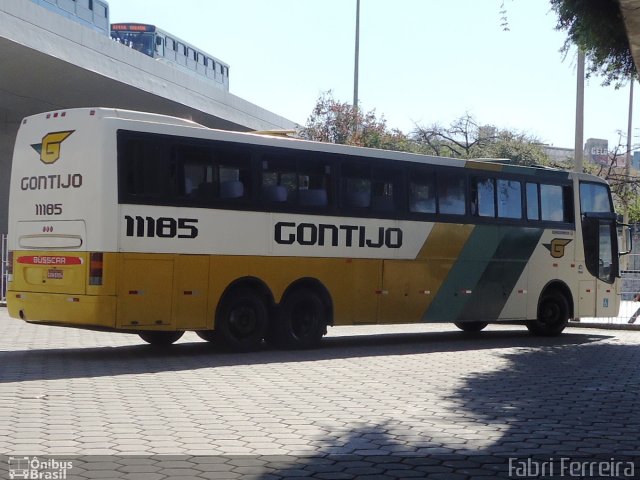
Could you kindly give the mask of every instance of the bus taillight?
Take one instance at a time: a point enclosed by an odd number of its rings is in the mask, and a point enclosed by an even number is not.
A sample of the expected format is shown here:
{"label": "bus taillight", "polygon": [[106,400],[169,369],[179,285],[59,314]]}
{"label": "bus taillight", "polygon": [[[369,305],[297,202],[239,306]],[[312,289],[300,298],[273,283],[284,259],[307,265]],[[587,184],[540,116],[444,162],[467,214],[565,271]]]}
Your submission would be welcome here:
{"label": "bus taillight", "polygon": [[90,257],[89,285],[103,285],[103,252],[91,252]]}

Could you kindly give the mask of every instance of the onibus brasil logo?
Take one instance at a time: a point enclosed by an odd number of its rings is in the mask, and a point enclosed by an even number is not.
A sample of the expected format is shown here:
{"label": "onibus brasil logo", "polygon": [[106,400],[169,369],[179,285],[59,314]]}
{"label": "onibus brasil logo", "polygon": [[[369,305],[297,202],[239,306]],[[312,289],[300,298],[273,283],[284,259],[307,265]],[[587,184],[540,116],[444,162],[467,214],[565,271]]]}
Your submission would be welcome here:
{"label": "onibus brasil logo", "polygon": [[73,468],[73,462],[69,461],[63,461],[51,458],[43,459],[36,457],[31,457],[26,456],[22,457],[9,457],[9,478],[12,480],[16,479],[39,480],[66,480],[68,471]]}
{"label": "onibus brasil logo", "polygon": [[76,130],[72,130],[68,131],[62,131],[49,133],[42,138],[42,142],[38,144],[33,144],[31,145],[34,150],[39,153],[41,161],[46,164],[52,164],[60,158],[61,145],[63,141],[71,135]]}

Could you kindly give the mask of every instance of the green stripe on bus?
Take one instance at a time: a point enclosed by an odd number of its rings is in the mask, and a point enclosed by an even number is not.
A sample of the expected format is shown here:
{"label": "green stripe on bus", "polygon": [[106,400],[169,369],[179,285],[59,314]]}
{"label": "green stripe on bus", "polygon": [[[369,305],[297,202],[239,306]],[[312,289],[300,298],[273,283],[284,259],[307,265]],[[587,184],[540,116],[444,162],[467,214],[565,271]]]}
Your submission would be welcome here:
{"label": "green stripe on bus", "polygon": [[542,235],[544,229],[517,228],[503,227],[504,234],[493,258],[488,263],[466,306],[461,315],[461,319],[497,319],[511,295]]}
{"label": "green stripe on bus", "polygon": [[487,311],[497,312],[492,318],[497,318],[513,289],[544,230],[540,229],[478,225],[474,230],[433,301],[423,317],[424,322],[449,322],[485,318],[484,306],[488,304]]}

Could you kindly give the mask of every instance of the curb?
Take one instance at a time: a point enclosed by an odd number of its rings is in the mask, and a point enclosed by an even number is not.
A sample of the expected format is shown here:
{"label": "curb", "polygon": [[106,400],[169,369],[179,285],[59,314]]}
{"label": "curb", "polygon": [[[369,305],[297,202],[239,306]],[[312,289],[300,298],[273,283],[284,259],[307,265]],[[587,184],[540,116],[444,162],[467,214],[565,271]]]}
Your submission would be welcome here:
{"label": "curb", "polygon": [[640,324],[615,323],[591,323],[573,322],[569,322],[568,327],[598,329],[623,330],[627,330],[640,331]]}

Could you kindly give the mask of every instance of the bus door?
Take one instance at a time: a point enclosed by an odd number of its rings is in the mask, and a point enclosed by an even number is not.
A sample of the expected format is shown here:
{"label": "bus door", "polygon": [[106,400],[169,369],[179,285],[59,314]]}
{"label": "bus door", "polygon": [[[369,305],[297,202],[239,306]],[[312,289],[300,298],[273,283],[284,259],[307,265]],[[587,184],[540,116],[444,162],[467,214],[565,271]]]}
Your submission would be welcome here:
{"label": "bus door", "polygon": [[[582,302],[587,299],[595,299],[595,316],[616,316],[618,312],[618,306],[619,302],[615,288],[615,281],[619,274],[619,259],[616,217],[614,213],[588,213],[583,213],[583,236],[585,263],[588,273],[595,278],[595,292],[589,292],[584,288],[593,281],[585,279],[581,281],[581,307],[587,307]],[[595,295],[588,295],[588,293],[595,293]]]}

